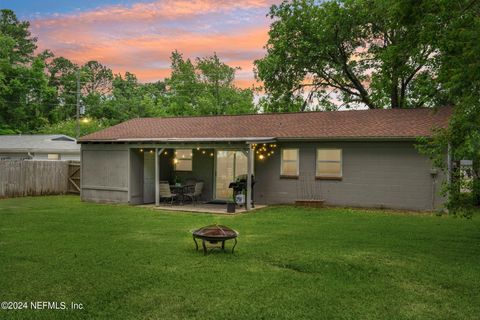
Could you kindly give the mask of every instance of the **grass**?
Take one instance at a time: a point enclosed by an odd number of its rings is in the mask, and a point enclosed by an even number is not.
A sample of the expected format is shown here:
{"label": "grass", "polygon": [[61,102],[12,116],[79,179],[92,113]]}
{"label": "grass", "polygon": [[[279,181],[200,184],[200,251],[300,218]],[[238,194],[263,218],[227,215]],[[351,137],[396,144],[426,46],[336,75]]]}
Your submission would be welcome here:
{"label": "grass", "polygon": [[[478,319],[480,312],[480,224],[479,214],[470,220],[445,216],[403,214],[335,208],[321,209],[302,209],[291,207],[273,207],[238,216],[223,216],[203,214],[170,213],[120,205],[100,205],[80,202],[75,196],[6,199],[0,201],[0,301],[59,301],[82,303],[84,310],[0,310],[0,319],[297,319]],[[215,251],[206,257],[196,251],[188,230],[212,223],[221,223],[232,227],[241,233],[235,255]]]}

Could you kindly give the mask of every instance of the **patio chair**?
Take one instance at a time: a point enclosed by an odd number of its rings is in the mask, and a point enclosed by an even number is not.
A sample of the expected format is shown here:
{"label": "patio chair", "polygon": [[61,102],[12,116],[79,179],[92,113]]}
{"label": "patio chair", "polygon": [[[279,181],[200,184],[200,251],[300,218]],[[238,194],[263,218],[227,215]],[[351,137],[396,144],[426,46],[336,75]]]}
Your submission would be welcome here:
{"label": "patio chair", "polygon": [[194,186],[184,194],[185,199],[186,198],[190,198],[191,199],[193,204],[195,204],[196,201],[197,203],[200,196],[201,196],[203,191],[204,183],[203,181],[198,181],[200,182],[196,182]]}
{"label": "patio chair", "polygon": [[163,199],[170,199],[171,205],[173,205],[173,202],[174,200],[177,196],[177,194],[171,192],[169,183],[167,182],[162,182],[160,183],[159,184],[159,192],[160,200]]}

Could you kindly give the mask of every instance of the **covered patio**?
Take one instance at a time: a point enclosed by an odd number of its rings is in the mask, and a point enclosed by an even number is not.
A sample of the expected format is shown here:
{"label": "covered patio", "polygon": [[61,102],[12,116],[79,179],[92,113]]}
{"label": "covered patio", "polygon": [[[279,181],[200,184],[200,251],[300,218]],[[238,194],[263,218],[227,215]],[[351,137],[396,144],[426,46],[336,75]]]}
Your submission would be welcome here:
{"label": "covered patio", "polygon": [[[171,211],[180,211],[226,213],[226,203],[233,200],[232,191],[229,187],[230,183],[242,177],[246,180],[246,189],[244,193],[244,205],[236,208],[237,212],[253,209],[252,188],[252,183],[254,175],[254,162],[255,146],[261,142],[272,142],[268,137],[254,140],[232,139],[228,141],[203,141],[199,140],[187,141],[172,141],[155,144],[150,141],[143,144],[133,143],[129,145],[129,180],[128,195],[130,204],[146,205]],[[195,199],[183,196],[180,191],[187,187],[193,187],[201,181],[201,194]],[[165,186],[168,184],[174,197],[165,196]]]}

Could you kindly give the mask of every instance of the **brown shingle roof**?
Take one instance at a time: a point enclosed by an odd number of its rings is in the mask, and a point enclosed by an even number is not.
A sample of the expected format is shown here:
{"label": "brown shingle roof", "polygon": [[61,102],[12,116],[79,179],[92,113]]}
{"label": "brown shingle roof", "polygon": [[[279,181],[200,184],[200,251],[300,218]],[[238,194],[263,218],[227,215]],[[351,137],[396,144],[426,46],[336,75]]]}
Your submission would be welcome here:
{"label": "brown shingle roof", "polygon": [[391,138],[414,138],[420,136],[432,136],[432,128],[442,128],[446,127],[452,111],[451,107],[442,107],[435,110],[426,108],[416,109],[391,109],[357,110],[329,112],[280,113],[272,114],[238,115],[185,117],[143,118],[133,119],[80,138],[79,142],[98,141],[109,141],[136,140],[143,141],[150,140],[154,141],[191,140],[227,140],[231,139],[244,140],[259,138],[297,139],[327,139],[342,138],[346,139]]}

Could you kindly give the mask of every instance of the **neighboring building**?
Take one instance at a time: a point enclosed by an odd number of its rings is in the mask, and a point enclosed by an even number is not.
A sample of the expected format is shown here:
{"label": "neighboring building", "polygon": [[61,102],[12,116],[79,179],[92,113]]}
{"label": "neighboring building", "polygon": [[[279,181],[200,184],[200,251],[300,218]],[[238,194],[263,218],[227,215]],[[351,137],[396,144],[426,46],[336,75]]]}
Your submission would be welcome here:
{"label": "neighboring building", "polygon": [[137,204],[154,202],[158,203],[159,181],[196,178],[205,181],[203,200],[227,200],[231,194],[227,184],[240,175],[251,173],[255,176],[254,197],[256,203],[269,204],[291,203],[301,199],[321,199],[332,205],[397,208],[402,209],[429,210],[440,208],[444,200],[439,194],[443,174],[432,168],[432,163],[426,156],[419,154],[415,147],[417,136],[432,136],[432,128],[446,128],[452,108],[437,109],[405,109],[342,111],[222,116],[147,118],[134,119],[81,138],[82,175],[81,196],[85,201],[113,202]]}
{"label": "neighboring building", "polygon": [[0,160],[12,159],[13,160],[23,160],[27,159],[36,160],[80,160],[80,148],[75,139],[65,135],[0,135]]}

